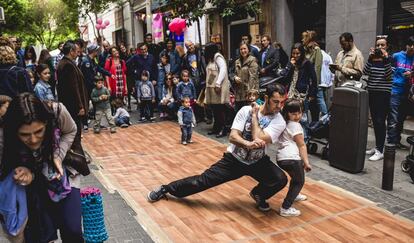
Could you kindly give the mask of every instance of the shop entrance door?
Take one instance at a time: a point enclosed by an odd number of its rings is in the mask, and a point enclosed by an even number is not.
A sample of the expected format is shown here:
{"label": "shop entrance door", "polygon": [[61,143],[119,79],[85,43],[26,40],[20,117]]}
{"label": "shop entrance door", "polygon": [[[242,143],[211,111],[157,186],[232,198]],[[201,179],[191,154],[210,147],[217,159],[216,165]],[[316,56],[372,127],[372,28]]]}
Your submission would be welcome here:
{"label": "shop entrance door", "polygon": [[253,21],[255,19],[243,19],[245,20],[240,20],[231,22],[228,26],[228,39],[227,37],[228,43],[228,57],[234,59],[234,58],[236,54],[236,49],[239,48],[239,43],[240,45],[242,35],[249,34],[249,22]]}

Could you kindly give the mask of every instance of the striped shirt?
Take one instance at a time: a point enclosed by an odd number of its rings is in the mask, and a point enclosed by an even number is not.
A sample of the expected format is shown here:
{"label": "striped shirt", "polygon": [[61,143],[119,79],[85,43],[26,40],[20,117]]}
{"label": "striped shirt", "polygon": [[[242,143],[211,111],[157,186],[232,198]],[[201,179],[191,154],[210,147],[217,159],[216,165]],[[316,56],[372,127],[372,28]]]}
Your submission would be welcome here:
{"label": "striped shirt", "polygon": [[368,60],[364,68],[363,73],[368,76],[367,85],[367,91],[374,91],[391,92],[392,84],[392,73],[393,73],[391,64],[388,58],[383,61],[374,61]]}

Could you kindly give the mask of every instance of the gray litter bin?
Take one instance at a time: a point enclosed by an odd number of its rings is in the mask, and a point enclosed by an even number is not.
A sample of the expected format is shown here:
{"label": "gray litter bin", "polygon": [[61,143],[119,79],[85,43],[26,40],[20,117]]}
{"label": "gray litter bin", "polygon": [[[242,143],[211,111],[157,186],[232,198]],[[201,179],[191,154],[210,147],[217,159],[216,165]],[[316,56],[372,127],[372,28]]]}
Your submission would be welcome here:
{"label": "gray litter bin", "polygon": [[354,173],[361,172],[364,167],[365,153],[367,142],[368,116],[368,93],[365,89],[347,86],[335,88],[334,90],[331,111],[331,117],[329,135],[329,161],[330,165],[347,172]]}

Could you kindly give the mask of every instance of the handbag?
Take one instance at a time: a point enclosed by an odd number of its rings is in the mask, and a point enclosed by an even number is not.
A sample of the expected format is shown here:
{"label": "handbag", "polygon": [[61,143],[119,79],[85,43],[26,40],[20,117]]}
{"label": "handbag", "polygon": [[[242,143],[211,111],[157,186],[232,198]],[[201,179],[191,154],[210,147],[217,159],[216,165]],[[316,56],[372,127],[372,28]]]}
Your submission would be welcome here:
{"label": "handbag", "polygon": [[90,174],[90,170],[88,166],[90,162],[84,152],[82,147],[80,143],[74,142],[71,148],[67,152],[65,157],[63,161],[63,165],[64,164],[71,167],[80,173],[81,175],[86,176]]}
{"label": "handbag", "polygon": [[205,88],[203,88],[200,93],[198,97],[196,102],[200,107],[204,107],[206,102],[205,92]]}
{"label": "handbag", "polygon": [[[65,165],[71,167],[82,175],[86,176],[90,174],[90,170],[87,164],[91,162],[90,161],[85,154],[81,144],[81,139],[79,138],[80,134],[77,134],[70,148],[67,152],[65,157],[62,162]],[[58,118],[60,114],[59,106],[57,106],[57,115],[54,124],[55,129],[54,132],[55,145],[55,149],[58,149],[58,145],[60,140],[61,132],[59,127]],[[52,105],[48,104],[50,106]]]}

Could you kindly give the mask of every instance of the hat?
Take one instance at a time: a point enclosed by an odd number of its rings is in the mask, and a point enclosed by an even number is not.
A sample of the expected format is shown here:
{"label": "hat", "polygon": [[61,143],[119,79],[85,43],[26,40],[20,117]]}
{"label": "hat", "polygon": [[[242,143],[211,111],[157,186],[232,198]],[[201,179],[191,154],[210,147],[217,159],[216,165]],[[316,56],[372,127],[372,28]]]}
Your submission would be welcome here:
{"label": "hat", "polygon": [[97,51],[99,48],[99,46],[95,44],[91,44],[87,46],[88,53],[89,52]]}

